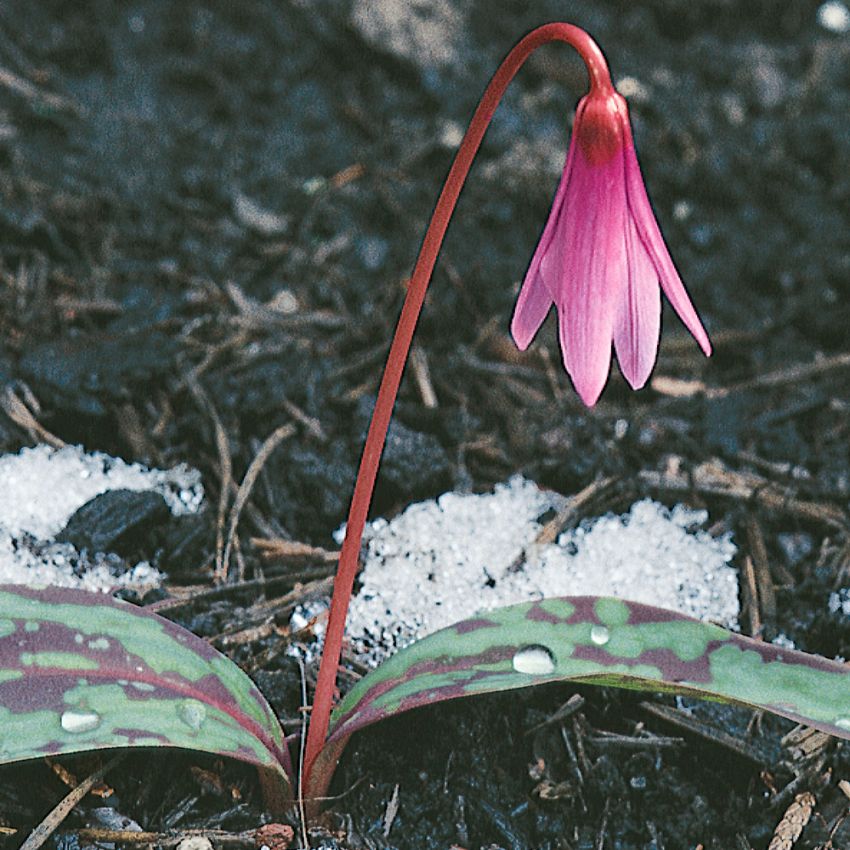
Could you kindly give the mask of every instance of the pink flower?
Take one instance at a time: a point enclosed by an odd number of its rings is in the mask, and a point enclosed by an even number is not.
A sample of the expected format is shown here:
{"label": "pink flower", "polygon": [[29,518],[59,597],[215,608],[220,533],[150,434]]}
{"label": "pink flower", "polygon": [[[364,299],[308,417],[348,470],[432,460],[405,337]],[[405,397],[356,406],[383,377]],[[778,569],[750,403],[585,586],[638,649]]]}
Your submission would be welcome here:
{"label": "pink flower", "polygon": [[621,371],[634,390],[644,386],[655,363],[659,341],[661,310],[659,285],[706,355],[711,353],[711,344],[671,259],[647,196],[636,156],[625,100],[611,88],[595,87],[579,102],[566,163],[545,228],[523,283],[512,320],[511,333],[519,349],[526,350],[554,303],[557,309],[563,362],[580,396],[588,407],[596,403],[608,378],[613,340]]}

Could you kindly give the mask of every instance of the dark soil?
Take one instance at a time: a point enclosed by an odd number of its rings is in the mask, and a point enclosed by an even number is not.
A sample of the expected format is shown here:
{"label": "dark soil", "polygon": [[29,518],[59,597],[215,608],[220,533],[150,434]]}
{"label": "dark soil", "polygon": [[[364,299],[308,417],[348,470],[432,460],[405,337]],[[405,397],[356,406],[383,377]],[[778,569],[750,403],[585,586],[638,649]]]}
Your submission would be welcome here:
{"label": "dark soil", "polygon": [[[214,423],[219,419],[236,482],[276,426],[296,425],[263,470],[240,528],[239,576],[269,579],[172,609],[172,616],[220,645],[252,673],[287,723],[297,726],[301,679],[282,638],[230,644],[220,636],[254,623],[254,604],[330,574],[324,561],[265,560],[251,538],[283,538],[328,548],[344,516],[382,362],[421,235],[463,126],[500,58],[523,33],[541,22],[567,17],[597,37],[630,99],[636,140],[650,193],[673,255],[716,344],[716,355],[705,361],[670,312],[655,376],[688,381],[692,394],[676,394],[667,380],[635,395],[615,373],[597,408],[585,410],[559,367],[553,319],[527,354],[516,353],[506,333],[513,300],[548,209],[585,72],[567,48],[551,46],[529,61],[498,111],[450,231],[417,336],[440,406],[429,409],[410,374],[404,383],[373,508],[380,515],[452,488],[486,489],[517,471],[567,495],[605,474],[619,484],[597,509],[621,509],[640,494],[707,507],[717,530],[735,530],[741,569],[763,536],[777,597],[775,612],[745,595],[744,627],[826,655],[850,656],[850,623],[827,608],[828,594],[848,580],[850,466],[850,319],[850,38],[818,26],[818,3],[653,0],[644,3],[454,0],[406,4],[384,0],[242,1],[5,0],[0,12],[0,378],[34,416],[0,418],[0,448],[13,452],[45,435],[162,467],[184,461],[203,471],[209,508],[201,517],[173,523],[149,503],[121,553],[138,555],[145,521],[156,526],[154,558],[171,576],[170,592],[211,587],[222,464]],[[780,740],[791,725],[729,709],[694,707],[696,719],[739,740],[745,754],[660,720],[644,703],[675,705],[671,699],[584,688],[585,705],[568,719],[541,726],[577,689],[555,688],[448,705],[395,720],[354,739],[340,768],[326,825],[310,832],[316,846],[418,848],[764,848],[795,793],[812,790],[819,804],[797,848],[850,846],[840,780],[850,780],[850,751],[835,741],[804,764]],[[108,804],[149,830],[216,828],[240,833],[266,820],[251,771],[198,756],[166,754],[131,755],[108,778],[116,795],[82,804],[51,840],[67,848],[86,845],[68,831],[94,822],[92,808]],[[3,846],[17,846],[66,788],[46,765],[33,764],[0,769],[0,817],[14,832]],[[748,498],[699,486],[698,466],[714,458],[727,474],[756,473],[760,481]],[[683,741],[666,746],[622,742],[639,729]],[[392,37],[378,25],[394,8],[410,22]],[[686,485],[675,493],[651,475],[676,467]],[[385,835],[385,812],[397,786],[398,813]],[[292,607],[282,604],[274,615],[284,625]],[[65,761],[82,776],[91,761]]]}

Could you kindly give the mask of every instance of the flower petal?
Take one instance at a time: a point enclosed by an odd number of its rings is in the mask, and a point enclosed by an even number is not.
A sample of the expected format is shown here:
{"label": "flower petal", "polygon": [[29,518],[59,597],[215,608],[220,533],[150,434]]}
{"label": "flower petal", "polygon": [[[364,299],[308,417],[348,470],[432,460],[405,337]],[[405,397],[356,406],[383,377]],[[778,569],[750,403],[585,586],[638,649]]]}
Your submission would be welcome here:
{"label": "flower petal", "polygon": [[511,323],[511,334],[517,347],[522,351],[526,349],[538,331],[553,304],[553,300],[538,271],[533,277],[526,277],[517,300]]}
{"label": "flower petal", "polygon": [[625,245],[628,274],[627,284],[619,309],[614,327],[614,343],[621,372],[633,389],[639,389],[644,386],[653,368],[657,355],[660,332],[661,304],[657,272],[639,237],[633,220],[630,215],[626,215],[625,234]]}
{"label": "flower petal", "polygon": [[625,169],[628,204],[640,238],[654,265],[663,290],[674,309],[707,356],[711,354],[711,344],[670,256],[648,198],[633,145],[627,144],[625,152]]}
{"label": "flower petal", "polygon": [[[543,232],[533,255],[517,300],[511,324],[511,334],[517,347],[524,351],[533,339],[545,319],[554,300],[554,292],[548,291],[548,302],[545,292],[545,282],[539,272],[541,263],[552,241],[562,209],[564,197],[568,189],[575,148],[574,140],[571,139],[565,164]],[[584,110],[584,99],[577,106],[575,121],[579,121]]]}
{"label": "flower petal", "polygon": [[559,317],[559,334],[565,367],[584,403],[591,407],[598,398],[608,378],[614,324],[627,276],[625,242],[623,238],[627,208],[623,178],[622,153],[617,153],[608,163],[591,165],[580,150],[574,156],[569,191],[565,197],[563,215],[559,218],[557,232],[540,266],[541,275],[549,289],[556,295]]}

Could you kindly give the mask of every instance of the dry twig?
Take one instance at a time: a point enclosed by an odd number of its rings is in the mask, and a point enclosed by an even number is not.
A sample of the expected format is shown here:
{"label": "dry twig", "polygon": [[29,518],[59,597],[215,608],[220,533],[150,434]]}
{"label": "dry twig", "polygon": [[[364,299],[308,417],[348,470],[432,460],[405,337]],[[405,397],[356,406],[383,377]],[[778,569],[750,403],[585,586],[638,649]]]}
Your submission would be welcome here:
{"label": "dry twig", "polygon": [[111,760],[84,780],[67,794],[65,798],[56,805],[33,831],[18,850],[36,850],[44,844],[73,809],[103,778],[106,774],[124,758],[124,754],[120,754]]}
{"label": "dry twig", "polygon": [[746,528],[758,594],[759,609],[765,619],[772,621],[776,616],[776,596],[771,574],[768,552],[761,527],[756,518],[751,515],[747,521]]}
{"label": "dry twig", "polygon": [[816,803],[814,796],[810,791],[799,793],[786,811],[776,828],[767,850],[791,850],[799,838],[810,819]]}
{"label": "dry twig", "polygon": [[113,830],[102,828],[86,828],[59,833],[58,837],[63,838],[72,836],[78,838],[81,844],[89,843],[106,844],[154,846],[158,848],[168,848],[175,847],[185,840],[195,838],[208,838],[216,847],[251,848],[256,847],[255,838],[257,831],[251,830],[239,833],[228,832],[216,829],[197,829],[174,832],[146,832],[123,830]]}
{"label": "dry twig", "polygon": [[265,560],[298,561],[318,561],[322,563],[335,563],[339,557],[339,552],[335,550],[327,550],[321,547],[314,546],[300,542],[276,538],[271,539],[253,537],[250,542],[259,550],[260,556]]}
{"label": "dry twig", "polygon": [[269,435],[260,448],[248,468],[242,482],[239,487],[229,514],[229,524],[222,561],[222,568],[215,578],[219,582],[225,582],[229,572],[230,557],[237,531],[240,516],[259,474],[270,456],[280,443],[292,436],[296,430],[292,423],[279,427]]}
{"label": "dry twig", "polygon": [[433,409],[438,408],[438,400],[431,379],[427,356],[425,350],[420,346],[414,343],[410,353],[410,365],[424,408]]}
{"label": "dry twig", "polygon": [[0,405],[10,419],[29,434],[31,438],[39,442],[46,443],[54,448],[63,448],[66,444],[40,424],[31,409],[32,405],[27,406],[11,387],[7,387],[4,394],[0,398]]}
{"label": "dry twig", "polygon": [[675,492],[695,492],[700,494],[720,496],[753,503],[770,512],[785,514],[807,521],[820,523],[846,531],[848,519],[844,511],[829,503],[798,499],[794,490],[777,484],[755,473],[729,470],[717,459],[700,464],[688,472],[676,463],[664,472],[643,470],[639,474],[640,479],[655,490]]}
{"label": "dry twig", "polygon": [[5,67],[0,67],[0,86],[38,105],[60,112],[68,112],[77,116],[81,115],[83,111],[81,107],[69,99],[43,89],[39,87]]}
{"label": "dry twig", "polygon": [[696,734],[704,739],[720,746],[760,766],[764,765],[770,760],[755,748],[744,741],[728,733],[703,722],[684,712],[669,706],[647,701],[642,701],[639,706],[647,712],[678,727]]}

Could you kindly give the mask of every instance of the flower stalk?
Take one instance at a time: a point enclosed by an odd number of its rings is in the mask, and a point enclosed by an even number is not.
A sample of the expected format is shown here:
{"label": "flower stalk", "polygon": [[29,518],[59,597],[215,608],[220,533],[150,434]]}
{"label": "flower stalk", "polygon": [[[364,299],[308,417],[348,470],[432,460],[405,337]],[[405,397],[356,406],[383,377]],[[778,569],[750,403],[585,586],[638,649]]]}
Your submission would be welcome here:
{"label": "flower stalk", "polygon": [[[304,754],[304,786],[307,797],[319,793],[330,777],[313,776],[312,769],[325,744],[336,687],[336,678],[342,648],[346,615],[358,567],[362,538],[388,428],[416,325],[447,228],[470,168],[497,107],[508,85],[529,56],[540,46],[555,41],[566,42],[578,52],[587,67],[591,94],[606,95],[614,91],[606,61],[600,48],[585,31],[569,23],[550,23],[537,28],[523,38],[508,54],[486,88],[453,161],[424,238],[407,291],[380,385],[356,480],[337,572]],[[321,774],[334,768],[323,758]]]}

